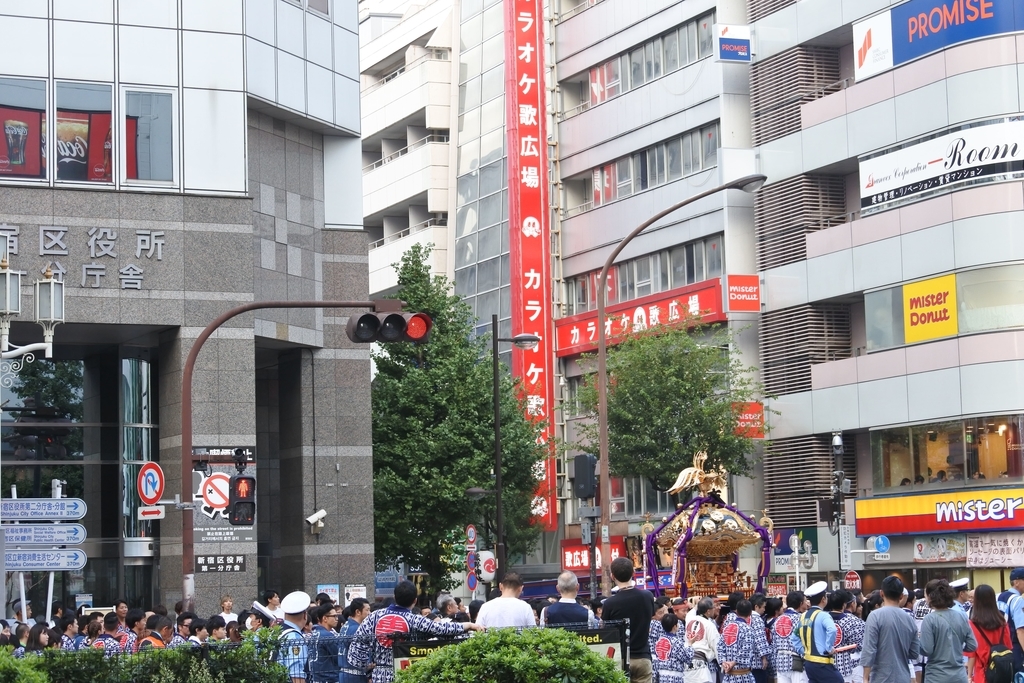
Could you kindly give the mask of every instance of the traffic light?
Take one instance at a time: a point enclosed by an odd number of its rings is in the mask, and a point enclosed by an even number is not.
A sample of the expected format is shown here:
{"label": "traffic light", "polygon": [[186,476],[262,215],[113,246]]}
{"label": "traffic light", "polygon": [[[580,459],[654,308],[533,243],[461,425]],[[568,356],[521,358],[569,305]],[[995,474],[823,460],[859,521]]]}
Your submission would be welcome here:
{"label": "traffic light", "polygon": [[230,478],[229,489],[228,522],[233,525],[250,526],[254,525],[256,506],[255,490],[256,486],[256,479],[253,475],[236,474]]}
{"label": "traffic light", "polygon": [[424,313],[409,313],[398,311],[391,312],[366,313],[350,317],[346,329],[347,335],[350,340],[357,343],[387,342],[410,342],[419,343],[427,341],[432,327],[432,319]]}
{"label": "traffic light", "polygon": [[574,467],[573,490],[575,497],[582,499],[588,499],[594,497],[596,493],[596,484],[595,467],[597,459],[594,455],[588,454],[581,454],[574,457]]}

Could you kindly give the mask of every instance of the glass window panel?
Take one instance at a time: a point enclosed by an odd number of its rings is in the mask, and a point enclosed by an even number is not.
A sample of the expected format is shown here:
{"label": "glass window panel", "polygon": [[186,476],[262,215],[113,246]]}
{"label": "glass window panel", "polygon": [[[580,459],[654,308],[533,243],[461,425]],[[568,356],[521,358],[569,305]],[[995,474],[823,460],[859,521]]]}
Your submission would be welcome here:
{"label": "glass window panel", "polygon": [[981,331],[1024,326],[1024,265],[1008,265],[958,273],[956,277],[959,330],[961,334]]}
{"label": "glass window panel", "polygon": [[[910,430],[905,428],[871,431],[874,488],[881,489],[899,486],[903,482],[913,482],[917,476],[913,461],[910,445]],[[923,474],[918,485],[924,485],[925,481]]]}
{"label": "glass window panel", "polygon": [[667,165],[667,177],[668,181],[679,179],[683,174],[681,150],[681,142],[680,138],[675,138],[666,143]]}
{"label": "glass window panel", "polygon": [[663,36],[664,54],[665,63],[664,66],[665,73],[670,73],[679,68],[679,39],[677,31],[673,31]]}
{"label": "glass window panel", "polygon": [[723,269],[722,236],[718,235],[705,240],[705,252],[707,268],[706,275],[708,279],[722,276]]}
{"label": "glass window panel", "polygon": [[481,99],[481,79],[476,77],[459,86],[459,112],[464,113],[479,106]]}
{"label": "glass window panel", "polygon": [[113,153],[112,118],[112,86],[57,82],[56,87],[56,131],[55,152],[57,180],[77,182],[112,182]]}
{"label": "glass window panel", "polygon": [[618,267],[619,289],[619,301],[625,301],[634,298],[635,294],[635,279],[632,262],[628,262]]}
{"label": "glass window panel", "polygon": [[663,54],[663,48],[662,39],[659,37],[653,41],[653,78],[657,78],[661,76],[663,72],[662,68]]}
{"label": "glass window panel", "polygon": [[510,291],[510,287],[503,287],[499,290],[500,302],[500,318],[508,318],[511,314]]}
{"label": "glass window panel", "polygon": [[866,342],[868,352],[902,345],[904,341],[902,286],[868,293],[864,294]]}
{"label": "glass window panel", "polygon": [[501,221],[501,197],[500,193],[494,193],[481,199],[479,203],[480,207],[480,221],[481,227],[486,227],[497,224]]}
{"label": "glass window panel", "polygon": [[631,58],[628,53],[620,56],[620,72],[621,88],[623,92],[625,92],[635,87],[631,80]]}
{"label": "glass window panel", "polygon": [[141,425],[153,425],[153,416],[152,407],[153,399],[150,372],[150,364],[144,360],[132,358],[126,358],[121,361],[122,413],[122,422],[126,424]]}
{"label": "glass window panel", "polygon": [[511,277],[510,266],[510,255],[506,253],[501,255],[500,260],[500,285],[504,287],[509,285]]}
{"label": "glass window panel", "polygon": [[[966,472],[966,453],[963,422],[941,423],[915,426],[910,428],[915,476],[921,475],[926,483],[944,487],[952,486],[951,482],[962,482],[969,476]],[[889,486],[898,485],[905,477],[895,480],[890,479]],[[998,428],[995,424],[998,436]]]}
{"label": "glass window panel", "polygon": [[691,154],[692,152],[692,159],[691,163],[693,172],[697,172],[702,170],[702,146],[701,139],[698,133],[695,132],[688,135],[692,141]]}
{"label": "glass window panel", "polygon": [[483,14],[483,38],[486,39],[502,33],[503,29],[503,24],[504,6],[501,2],[486,9]]}
{"label": "glass window panel", "polygon": [[7,78],[0,78],[0,123],[3,127],[4,134],[0,139],[0,177],[41,178],[46,177],[45,141],[46,131],[46,82]]}
{"label": "glass window panel", "polygon": [[486,102],[501,94],[504,89],[504,67],[500,65],[485,72],[482,77],[481,96],[481,101]]}
{"label": "glass window panel", "polygon": [[502,181],[502,162],[498,161],[485,166],[480,169],[480,193],[482,197],[495,192],[501,189]]}
{"label": "glass window panel", "polygon": [[666,177],[665,145],[659,145],[651,152],[654,162],[653,166],[654,172],[652,175],[652,184],[657,185],[664,184]]}
{"label": "glass window panel", "polygon": [[126,96],[126,149],[127,179],[173,181],[173,111],[171,94],[165,93],[127,91]]}
{"label": "glass window panel", "polygon": [[710,14],[698,20],[697,24],[698,39],[699,45],[698,58],[704,58],[710,56],[713,50],[713,32],[712,28],[713,20]]}
{"label": "glass window panel", "polygon": [[717,152],[719,144],[718,139],[718,125],[710,125],[701,130],[704,151],[703,168],[710,168],[717,165]]}
{"label": "glass window panel", "polygon": [[[507,222],[504,222],[500,225],[499,230],[501,238],[501,253],[504,254],[509,253],[509,231]],[[502,196],[503,222],[506,219],[505,213],[507,208],[507,205],[505,193],[503,191]]]}
{"label": "glass window panel", "polygon": [[682,154],[682,158],[683,176],[690,175],[693,171],[692,148],[692,135],[685,135],[681,138]]}
{"label": "glass window panel", "polygon": [[646,150],[633,155],[633,164],[634,190],[638,191],[647,189],[649,185],[648,178],[648,171],[647,154]]}
{"label": "glass window panel", "polygon": [[462,53],[460,57],[460,72],[459,82],[462,83],[480,74],[481,70],[480,66],[481,62],[481,46],[476,46]]}
{"label": "glass window panel", "polygon": [[686,284],[691,284],[696,282],[695,248],[693,244],[684,245],[686,274]]}
{"label": "glass window panel", "polygon": [[481,320],[489,320],[492,314],[499,314],[499,290],[495,289],[488,292],[477,295],[477,314]]}
{"label": "glass window panel", "polygon": [[644,69],[645,81],[650,81],[655,77],[654,72],[654,42],[647,42],[644,47]]}
{"label": "glass window panel", "polygon": [[635,260],[635,293],[636,297],[642,297],[652,293],[651,272],[651,259],[648,257],[642,257]]}
{"label": "glass window panel", "polygon": [[982,417],[966,420],[965,437],[969,475],[972,480],[1011,479],[1019,480],[1024,472],[1024,464],[1022,460],[1021,434],[1024,427],[1024,416],[1019,414],[1004,416]]}
{"label": "glass window panel", "polygon": [[696,61],[697,57],[697,22],[690,22],[685,26],[686,34],[686,54],[687,56],[686,63],[690,63]]}
{"label": "glass window panel", "polygon": [[629,157],[616,161],[616,173],[618,183],[616,197],[625,197],[630,195],[632,191],[631,168]]}
{"label": "glass window panel", "polygon": [[671,288],[676,288],[682,286],[686,283],[685,249],[681,246],[673,248],[670,252],[671,268],[672,277],[671,278]]}
{"label": "glass window panel", "polygon": [[483,9],[483,4],[481,0],[464,0],[461,4],[461,17],[463,21],[479,13]]}
{"label": "glass window panel", "polygon": [[486,133],[504,125],[504,97],[498,97],[484,104],[481,108],[481,132]]}
{"label": "glass window panel", "polygon": [[630,89],[634,89],[645,83],[644,68],[644,52],[643,48],[639,48],[630,52],[630,69],[631,73],[630,84]]}
{"label": "glass window panel", "polygon": [[481,43],[482,39],[481,29],[482,25],[483,15],[479,14],[461,23],[460,32],[460,42],[461,50],[464,51]]}
{"label": "glass window panel", "polygon": [[477,258],[477,234],[474,233],[456,240],[456,268],[461,268],[476,262]]}
{"label": "glass window panel", "polygon": [[458,157],[457,174],[465,174],[475,170],[479,164],[479,139],[472,139],[458,148]]}
{"label": "glass window panel", "polygon": [[475,232],[478,227],[478,209],[476,203],[472,203],[459,207],[456,211],[457,235],[462,236]]}
{"label": "glass window panel", "polygon": [[476,108],[466,112],[466,113],[459,117],[459,126],[460,140],[472,139],[478,137],[480,133],[480,109]]}
{"label": "glass window panel", "polygon": [[478,251],[477,260],[483,260],[492,258],[499,255],[500,243],[499,226],[494,226],[489,228],[480,230],[478,234]]}
{"label": "glass window panel", "polygon": [[[497,35],[483,42],[480,71],[486,71],[502,63],[504,56],[504,35]],[[502,9],[498,5],[495,9]]]}
{"label": "glass window panel", "polygon": [[476,266],[472,265],[464,269],[455,271],[455,294],[460,297],[469,295],[475,292],[476,280]]}
{"label": "glass window panel", "polygon": [[485,165],[502,158],[503,154],[504,131],[503,127],[498,129],[484,135],[480,138],[481,152],[481,165]]}
{"label": "glass window panel", "polygon": [[477,291],[478,293],[498,288],[500,275],[499,272],[499,259],[495,258],[477,263]]}
{"label": "glass window panel", "polygon": [[621,80],[620,59],[617,57],[604,65],[604,78],[605,98],[611,98],[620,94],[621,90]]}
{"label": "glass window panel", "polygon": [[584,276],[572,281],[574,290],[572,299],[570,300],[574,306],[573,310],[573,314],[587,311],[589,306],[588,277]]}
{"label": "glass window panel", "polygon": [[[506,221],[508,217],[508,195],[507,190],[502,190],[502,220]],[[503,252],[507,251],[507,247],[503,247]]]}
{"label": "glass window panel", "polygon": [[308,0],[307,4],[309,8],[325,15],[329,16],[329,0]]}
{"label": "glass window panel", "polygon": [[668,251],[663,251],[658,255],[659,261],[659,291],[668,291],[671,287],[670,283],[671,269],[670,256]]}
{"label": "glass window panel", "polygon": [[476,172],[461,176],[457,179],[457,199],[460,206],[476,200],[478,197],[478,180]]}
{"label": "glass window panel", "polygon": [[704,244],[703,241],[698,241],[692,245],[694,254],[693,259],[694,266],[693,279],[694,282],[702,282],[705,278]]}

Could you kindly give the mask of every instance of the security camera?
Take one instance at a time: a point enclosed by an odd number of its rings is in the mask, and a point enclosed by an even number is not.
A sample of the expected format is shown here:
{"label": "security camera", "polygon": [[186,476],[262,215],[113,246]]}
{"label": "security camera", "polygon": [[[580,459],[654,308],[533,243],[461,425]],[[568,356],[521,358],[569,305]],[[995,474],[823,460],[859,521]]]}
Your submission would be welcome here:
{"label": "security camera", "polygon": [[327,510],[318,510],[307,517],[306,516],[306,521],[314,525],[317,521],[322,527],[324,524],[323,520],[327,515]]}

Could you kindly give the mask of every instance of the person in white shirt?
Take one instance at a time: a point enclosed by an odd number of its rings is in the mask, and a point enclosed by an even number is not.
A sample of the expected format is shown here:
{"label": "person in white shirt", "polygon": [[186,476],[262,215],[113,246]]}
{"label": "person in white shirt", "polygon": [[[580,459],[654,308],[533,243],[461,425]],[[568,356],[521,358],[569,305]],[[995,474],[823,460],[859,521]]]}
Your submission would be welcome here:
{"label": "person in white shirt", "polygon": [[686,677],[687,683],[709,683],[717,678],[717,649],[720,636],[716,625],[713,620],[716,615],[717,607],[713,599],[705,596],[697,604],[696,609],[689,611],[686,616],[686,633],[691,640],[690,644],[693,648],[696,658],[706,663],[707,667],[696,672],[691,676]]}
{"label": "person in white shirt", "polygon": [[476,624],[489,628],[516,627],[535,627],[536,623],[534,612],[528,603],[519,599],[523,589],[523,584],[519,575],[513,572],[505,573],[499,584],[501,591],[501,596],[485,603],[481,608],[476,620]]}
{"label": "person in white shirt", "polygon": [[238,618],[237,614],[232,612],[233,602],[231,595],[224,595],[221,599],[222,612],[218,615],[224,618],[226,624],[233,621],[237,622]]}

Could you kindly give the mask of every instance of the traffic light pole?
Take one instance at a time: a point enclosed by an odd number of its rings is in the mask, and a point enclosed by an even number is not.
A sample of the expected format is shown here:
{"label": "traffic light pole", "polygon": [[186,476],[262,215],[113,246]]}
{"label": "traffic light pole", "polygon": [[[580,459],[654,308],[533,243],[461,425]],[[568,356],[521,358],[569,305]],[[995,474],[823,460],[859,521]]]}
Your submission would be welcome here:
{"label": "traffic light pole", "polygon": [[191,481],[192,459],[192,385],[195,362],[206,340],[223,324],[242,313],[263,309],[311,308],[337,308],[370,309],[375,311],[400,310],[404,303],[394,300],[379,300],[375,301],[275,301],[253,302],[230,309],[208,324],[195,340],[183,367],[181,397],[181,483],[183,600],[186,611],[194,610],[194,537]]}

